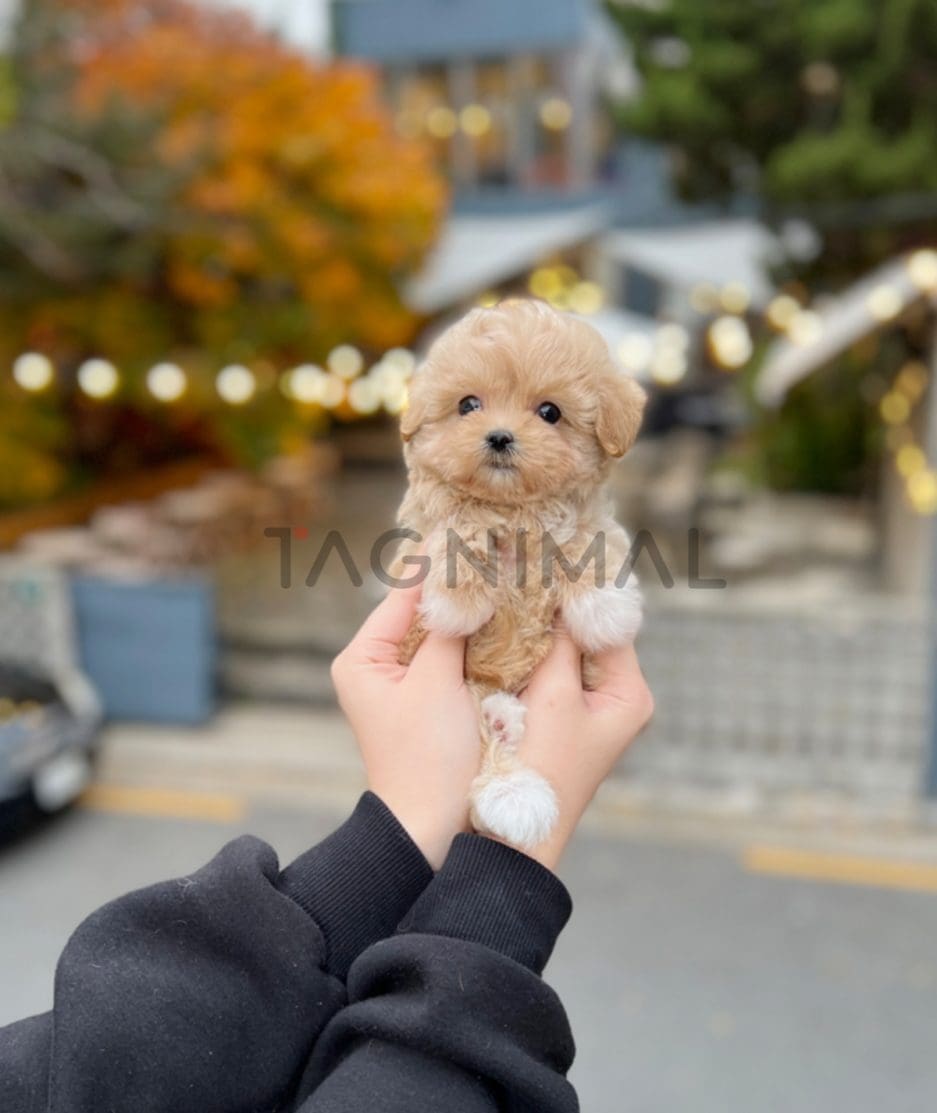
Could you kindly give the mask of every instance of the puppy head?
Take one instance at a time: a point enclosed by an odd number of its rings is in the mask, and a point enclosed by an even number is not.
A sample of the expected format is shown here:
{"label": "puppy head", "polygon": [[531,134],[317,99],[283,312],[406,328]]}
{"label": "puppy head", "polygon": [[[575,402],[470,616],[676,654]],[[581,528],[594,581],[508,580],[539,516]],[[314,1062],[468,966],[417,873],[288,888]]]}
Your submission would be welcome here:
{"label": "puppy head", "polygon": [[617,369],[600,334],[589,325],[535,301],[510,300],[490,309],[475,309],[437,338],[412,383],[409,406],[400,423],[410,469],[421,470],[478,499],[509,505],[544,496],[558,496],[595,487],[604,476],[609,458],[623,456],[637,435],[646,396],[640,386]]}

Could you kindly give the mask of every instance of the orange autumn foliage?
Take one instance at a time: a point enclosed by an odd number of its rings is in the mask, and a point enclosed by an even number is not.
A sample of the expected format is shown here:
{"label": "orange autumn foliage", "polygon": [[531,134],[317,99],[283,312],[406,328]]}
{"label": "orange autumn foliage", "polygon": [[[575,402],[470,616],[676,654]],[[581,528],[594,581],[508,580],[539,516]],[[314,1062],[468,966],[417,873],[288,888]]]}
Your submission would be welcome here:
{"label": "orange autumn foliage", "polygon": [[425,147],[398,136],[380,96],[375,73],[360,64],[314,62],[254,27],[246,17],[207,10],[179,0],[57,0],[80,20],[81,33],[70,40],[70,63],[75,67],[74,110],[84,122],[128,105],[159,123],[151,150],[131,155],[138,160],[149,158],[176,183],[170,218],[159,232],[158,272],[140,276],[135,291],[122,291],[121,301],[138,295],[171,300],[178,343],[216,351],[287,359],[323,355],[333,344],[349,340],[377,350],[410,340],[415,322],[398,297],[399,282],[419,265],[435,236],[446,202],[445,188]]}

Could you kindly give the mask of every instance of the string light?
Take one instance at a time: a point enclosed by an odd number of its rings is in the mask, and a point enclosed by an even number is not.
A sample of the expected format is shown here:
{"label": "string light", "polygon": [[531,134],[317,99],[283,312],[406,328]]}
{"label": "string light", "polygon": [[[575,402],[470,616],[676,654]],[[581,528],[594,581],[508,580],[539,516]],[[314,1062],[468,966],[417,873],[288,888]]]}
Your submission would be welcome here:
{"label": "string light", "polygon": [[491,308],[498,304],[499,296],[497,292],[489,290],[481,293],[477,298],[475,303],[477,307],[484,308]]}
{"label": "string light", "polygon": [[544,127],[553,131],[562,131],[569,127],[572,121],[572,108],[568,101],[558,96],[550,96],[540,105],[539,116]]}
{"label": "string light", "polygon": [[724,286],[719,295],[719,301],[723,309],[730,314],[743,314],[750,304],[751,296],[747,288],[739,282],[732,282]]}
{"label": "string light", "polygon": [[868,296],[866,304],[871,315],[877,320],[883,322],[894,319],[899,313],[903,306],[901,295],[892,285],[881,285],[873,289]]}
{"label": "string light", "polygon": [[354,380],[348,387],[348,401],[352,408],[360,414],[365,415],[373,414],[381,407],[383,399],[377,384],[368,376]]}
{"label": "string light", "polygon": [[551,300],[555,298],[562,292],[563,282],[558,269],[551,267],[539,267],[532,272],[528,282],[528,288],[531,294],[545,300]]}
{"label": "string light", "polygon": [[634,332],[626,335],[618,346],[617,353],[624,368],[632,374],[641,375],[647,372],[650,366],[654,351],[653,340],[646,334]]}
{"label": "string light", "polygon": [[50,386],[54,378],[54,367],[51,360],[41,353],[31,352],[20,355],[14,362],[12,368],[13,378],[21,388],[30,392],[41,392]]}
{"label": "string light", "polygon": [[458,126],[458,119],[455,112],[446,105],[437,105],[428,112],[426,118],[426,128],[430,135],[438,139],[450,139],[455,133]]}
{"label": "string light", "polygon": [[250,401],[256,391],[257,383],[254,375],[247,367],[237,364],[226,366],[216,377],[216,388],[219,395],[223,400],[233,405],[243,405]]}
{"label": "string light", "polygon": [[486,107],[480,104],[469,104],[462,109],[459,117],[462,130],[468,135],[474,138],[481,137],[490,130],[492,122],[491,113]]}
{"label": "string light", "polygon": [[691,307],[697,312],[703,314],[713,312],[719,306],[719,293],[713,285],[706,283],[694,285],[690,292],[689,299]]}
{"label": "string light", "polygon": [[162,402],[169,403],[176,401],[184,394],[187,387],[187,380],[184,371],[176,364],[169,362],[162,362],[155,365],[147,372],[146,385],[153,397]]}
{"label": "string light", "polygon": [[115,366],[105,359],[95,358],[85,361],[79,368],[77,374],[78,385],[85,394],[94,399],[104,399],[114,394],[119,384],[119,375]]}
{"label": "string light", "polygon": [[341,405],[346,396],[346,384],[344,380],[333,374],[325,376],[325,381],[322,386],[320,403],[327,409],[334,409]]}
{"label": "string light", "polygon": [[707,337],[710,352],[716,362],[726,369],[735,370],[743,366],[751,357],[753,350],[752,340],[746,324],[740,318],[733,316],[723,316],[716,319],[708,330]]}
{"label": "string light", "polygon": [[921,515],[931,515],[937,512],[937,473],[930,469],[926,468],[915,473],[907,479],[907,494],[913,509]]}
{"label": "string light", "polygon": [[416,358],[412,352],[405,348],[398,347],[389,350],[384,356],[381,362],[398,370],[408,379],[414,373],[416,365]]}
{"label": "string light", "polygon": [[823,330],[822,320],[816,312],[809,310],[801,310],[790,320],[787,330],[791,342],[799,346],[809,346],[816,342],[822,334]]}
{"label": "string light", "polygon": [[908,260],[908,272],[913,284],[923,291],[931,293],[937,292],[937,251],[930,249],[919,249],[911,254]]}
{"label": "string light", "polygon": [[926,465],[926,455],[920,447],[912,443],[906,443],[899,448],[895,455],[896,466],[899,472],[906,478],[924,469]]}
{"label": "string light", "polygon": [[576,283],[568,293],[568,300],[569,308],[574,312],[584,315],[590,315],[599,311],[602,307],[604,300],[604,293],[600,285],[591,281],[582,281]]}
{"label": "string light", "polygon": [[900,425],[907,421],[911,411],[911,404],[906,396],[892,389],[883,397],[879,404],[879,410],[882,418],[887,424]]}
{"label": "string light", "polygon": [[651,374],[654,381],[663,385],[674,385],[685,377],[688,368],[685,354],[677,348],[662,348],[655,353],[651,367]]}
{"label": "string light", "polygon": [[656,340],[658,347],[664,350],[673,350],[685,353],[689,343],[689,336],[686,328],[676,322],[668,322],[658,327],[656,334]]}
{"label": "string light", "polygon": [[345,344],[337,347],[330,352],[327,359],[327,363],[329,370],[340,378],[346,380],[352,380],[360,374],[363,368],[364,361],[360,351],[352,345]]}
{"label": "string light", "polygon": [[801,306],[797,299],[788,294],[781,294],[771,300],[766,311],[766,318],[770,326],[778,331],[786,331],[801,312]]}
{"label": "string light", "polygon": [[327,377],[322,368],[312,364],[303,364],[293,369],[286,378],[289,396],[302,404],[314,404],[321,403],[324,392]]}

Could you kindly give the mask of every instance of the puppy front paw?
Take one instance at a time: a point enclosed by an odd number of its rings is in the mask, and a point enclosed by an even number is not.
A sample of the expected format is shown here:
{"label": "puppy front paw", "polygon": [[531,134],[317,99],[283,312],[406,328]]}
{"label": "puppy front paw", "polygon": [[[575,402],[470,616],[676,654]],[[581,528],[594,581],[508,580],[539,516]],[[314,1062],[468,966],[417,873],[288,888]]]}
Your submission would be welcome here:
{"label": "puppy front paw", "polygon": [[630,580],[622,587],[608,585],[571,595],[561,608],[563,618],[574,641],[585,651],[593,653],[633,643],[641,625],[643,612],[642,597],[636,584]]}
{"label": "puppy front paw", "polygon": [[544,842],[552,832],[558,816],[558,807],[554,790],[547,780],[533,770],[523,766],[519,766],[509,772],[495,775],[481,774],[473,785],[471,797],[471,813],[473,825],[478,832],[492,834],[518,849],[530,850]]}
{"label": "puppy front paw", "polygon": [[424,626],[429,630],[450,637],[464,637],[475,633],[490,620],[494,613],[494,604],[482,597],[448,591],[433,590],[427,585],[424,591],[419,610]]}

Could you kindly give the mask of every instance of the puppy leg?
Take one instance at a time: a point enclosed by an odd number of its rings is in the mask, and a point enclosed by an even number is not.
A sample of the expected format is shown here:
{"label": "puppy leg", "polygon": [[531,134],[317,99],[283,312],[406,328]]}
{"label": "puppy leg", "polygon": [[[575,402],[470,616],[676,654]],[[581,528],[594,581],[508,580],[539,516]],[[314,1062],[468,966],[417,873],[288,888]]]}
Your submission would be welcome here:
{"label": "puppy leg", "polygon": [[632,576],[624,586],[609,585],[589,588],[583,591],[569,591],[561,606],[562,616],[573,640],[584,650],[594,653],[632,643],[640,628],[643,615],[643,600],[639,589]]}
{"label": "puppy leg", "polygon": [[481,703],[481,714],[490,745],[498,745],[515,751],[522,738],[527,707],[516,697],[506,692],[495,692],[485,697]]}
{"label": "puppy leg", "polygon": [[492,834],[521,849],[531,849],[548,837],[556,821],[558,810],[554,790],[541,775],[523,765],[516,755],[516,748],[522,738],[525,708],[516,697],[504,692],[496,692],[486,697],[481,704],[482,721],[487,739],[487,746],[481,772],[473,783],[470,797],[472,823],[476,830]]}
{"label": "puppy leg", "polygon": [[[427,551],[430,561],[430,569],[424,587],[419,610],[425,628],[450,637],[468,636],[476,632],[490,620],[494,613],[493,585],[482,572],[473,567],[449,580],[450,569],[445,537],[439,532],[431,536]],[[496,585],[496,570],[490,574]]]}

